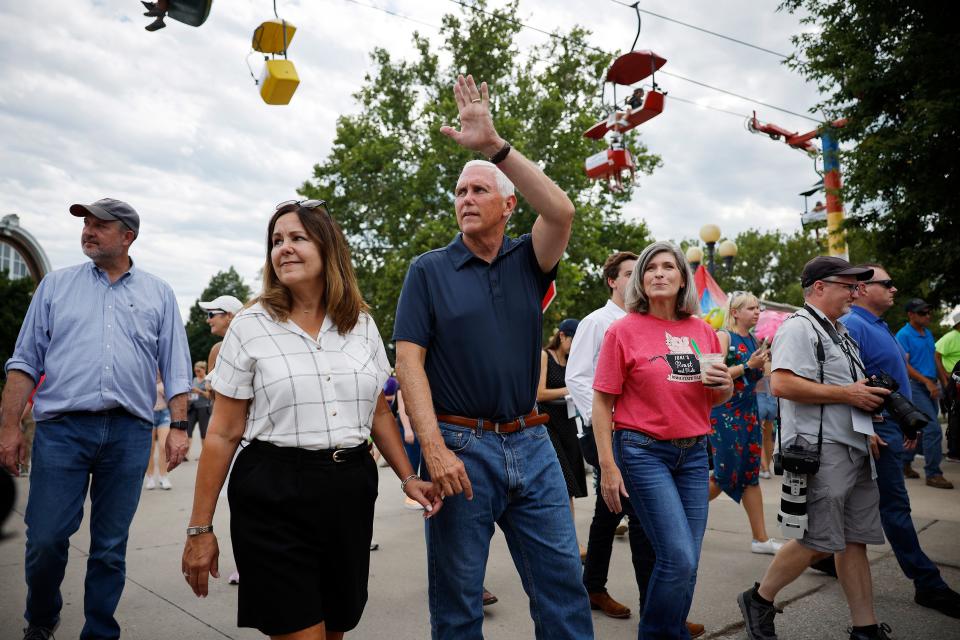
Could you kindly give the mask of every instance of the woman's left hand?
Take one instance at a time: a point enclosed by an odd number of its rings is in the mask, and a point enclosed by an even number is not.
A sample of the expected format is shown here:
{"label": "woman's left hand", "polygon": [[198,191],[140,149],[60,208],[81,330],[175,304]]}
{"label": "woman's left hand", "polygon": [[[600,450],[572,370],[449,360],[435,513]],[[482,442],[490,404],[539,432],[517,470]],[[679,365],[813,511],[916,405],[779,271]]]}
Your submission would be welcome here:
{"label": "woman's left hand", "polygon": [[421,504],[424,508],[424,519],[429,518],[434,516],[443,506],[440,489],[432,483],[419,479],[411,479],[406,485],[403,492],[410,498]]}

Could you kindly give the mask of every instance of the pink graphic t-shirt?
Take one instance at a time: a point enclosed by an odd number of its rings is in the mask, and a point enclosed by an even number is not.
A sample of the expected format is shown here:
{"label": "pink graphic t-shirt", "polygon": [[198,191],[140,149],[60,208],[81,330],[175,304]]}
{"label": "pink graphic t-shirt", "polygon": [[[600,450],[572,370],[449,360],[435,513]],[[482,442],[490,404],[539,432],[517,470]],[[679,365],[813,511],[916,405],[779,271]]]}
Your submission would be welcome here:
{"label": "pink graphic t-shirt", "polygon": [[599,391],[617,395],[614,405],[614,429],[631,429],[640,431],[659,440],[692,437],[706,434],[710,431],[709,418],[712,394],[701,382],[699,359],[691,343],[693,339],[702,353],[720,353],[720,344],[715,332],[707,323],[696,317],[675,321],[662,320],[648,314],[629,313],[608,327],[599,353],[593,387]]}

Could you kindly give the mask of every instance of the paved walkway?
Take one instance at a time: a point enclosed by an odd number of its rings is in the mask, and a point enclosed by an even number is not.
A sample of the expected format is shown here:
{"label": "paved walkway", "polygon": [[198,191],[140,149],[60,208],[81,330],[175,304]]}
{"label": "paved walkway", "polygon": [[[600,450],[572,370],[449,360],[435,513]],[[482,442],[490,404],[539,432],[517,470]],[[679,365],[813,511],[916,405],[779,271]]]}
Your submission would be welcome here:
{"label": "paved walkway", "polygon": [[[226,498],[221,499],[215,522],[221,549],[221,579],[213,581],[209,598],[196,599],[180,576],[180,561],[196,469],[193,459],[172,474],[173,490],[145,491],[132,527],[128,553],[127,586],[117,614],[127,640],[242,639],[262,637],[255,631],[235,627],[237,589],[225,583],[234,566],[230,544]],[[403,499],[392,470],[382,468],[374,536],[381,548],[372,554],[369,602],[360,626],[347,637],[361,639],[413,640],[429,638],[423,530],[420,514],[403,508]],[[745,638],[735,596],[759,578],[771,557],[750,554],[746,516],[738,505],[723,497],[712,503],[691,619],[707,624],[707,638]],[[896,639],[960,639],[960,622],[912,604],[913,586],[906,580],[887,546],[870,547],[879,618],[893,626]],[[809,571],[780,595],[780,604],[788,604],[777,625],[782,640],[846,639],[847,611],[837,581]],[[929,488],[917,479],[907,481],[922,545],[954,588],[960,588],[960,490],[947,491]],[[492,640],[512,640],[534,637],[526,600],[502,535],[495,534],[485,584],[501,601],[486,610],[485,637]],[[6,530],[14,535],[0,543],[0,640],[19,639],[25,590],[23,579],[23,511],[29,479],[17,479],[17,510]],[[72,540],[70,560],[63,585],[64,607],[58,639],[77,638],[82,625],[84,560],[89,541],[87,521]],[[616,540],[608,588],[612,595],[635,609],[637,590],[633,581],[626,538]],[[616,621],[594,611],[595,637],[613,640],[635,639],[638,617]],[[776,478],[763,481],[768,530],[774,535],[779,486]],[[575,518],[581,541],[585,542],[594,503],[592,496],[577,500]],[[947,477],[960,485],[960,464],[946,464]]]}

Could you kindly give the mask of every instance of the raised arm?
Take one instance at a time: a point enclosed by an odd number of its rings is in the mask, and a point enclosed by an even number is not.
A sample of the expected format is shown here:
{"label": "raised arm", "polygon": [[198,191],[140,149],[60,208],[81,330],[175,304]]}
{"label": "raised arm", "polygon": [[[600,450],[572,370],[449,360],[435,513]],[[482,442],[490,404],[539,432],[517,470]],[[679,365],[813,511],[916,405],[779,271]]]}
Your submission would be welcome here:
{"label": "raised arm", "polygon": [[[574,215],[574,206],[563,190],[544,174],[538,165],[526,158],[517,149],[512,149],[497,166],[511,181],[538,215],[532,230],[533,247],[542,271],[549,272],[559,261],[565,251],[570,237]],[[489,107],[489,91],[485,81],[478,87],[471,75],[459,75],[454,86],[454,94],[458,107],[461,127],[459,131],[449,126],[441,126],[441,132],[455,140],[460,145],[492,158],[507,142],[496,133]]]}

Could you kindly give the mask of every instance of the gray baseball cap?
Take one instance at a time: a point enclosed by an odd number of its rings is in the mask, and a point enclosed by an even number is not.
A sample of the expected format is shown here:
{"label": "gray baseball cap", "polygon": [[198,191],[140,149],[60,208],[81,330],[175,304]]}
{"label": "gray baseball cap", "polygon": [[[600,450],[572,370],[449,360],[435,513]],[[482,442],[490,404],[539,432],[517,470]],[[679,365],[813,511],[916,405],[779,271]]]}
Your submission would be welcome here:
{"label": "gray baseball cap", "polygon": [[89,205],[73,204],[69,209],[71,214],[78,217],[83,217],[87,215],[92,215],[102,220],[119,220],[134,232],[135,239],[138,235],[140,221],[139,216],[132,206],[125,202],[110,198],[103,198]]}

